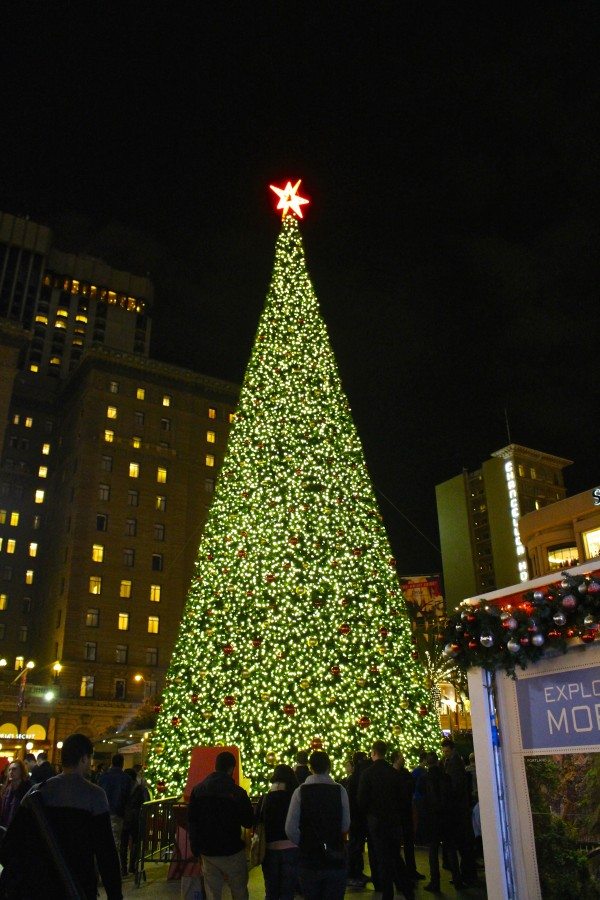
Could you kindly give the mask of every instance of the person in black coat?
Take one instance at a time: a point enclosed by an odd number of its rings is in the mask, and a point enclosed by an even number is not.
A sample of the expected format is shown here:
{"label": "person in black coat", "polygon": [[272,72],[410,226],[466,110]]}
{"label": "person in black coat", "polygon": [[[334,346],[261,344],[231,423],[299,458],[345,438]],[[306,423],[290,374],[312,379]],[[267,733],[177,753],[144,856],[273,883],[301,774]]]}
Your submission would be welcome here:
{"label": "person in black coat", "polygon": [[351,772],[343,783],[346,788],[349,800],[351,821],[348,837],[348,887],[363,890],[369,879],[363,872],[364,862],[364,847],[367,836],[367,826],[366,817],[358,805],[358,788],[362,773],[371,763],[366,754],[360,750],[353,754],[351,761]]}
{"label": "person in black coat", "polygon": [[451,781],[439,764],[437,754],[433,752],[427,754],[427,771],[420,781],[423,795],[420,824],[424,841],[429,847],[430,882],[423,888],[430,893],[440,893],[439,849],[443,842],[447,854],[448,862],[452,873],[454,886],[458,889],[464,886],[461,881],[455,842],[453,833],[456,823],[456,812],[453,806],[453,795]]}
{"label": "person in black coat", "polygon": [[265,889],[265,900],[293,900],[298,878],[298,848],[286,835],[285,824],[292,795],[298,784],[296,777],[290,766],[282,764],[275,767],[271,780],[271,790],[261,798],[257,809],[256,824],[264,823],[266,848],[262,866]]}
{"label": "person in black coat", "polygon": [[406,768],[404,757],[400,751],[393,751],[391,761],[394,768],[400,776],[402,787],[402,797],[401,816],[404,857],[409,874],[413,881],[424,879],[423,875],[417,871],[414,847],[414,801],[415,781],[410,771]]}

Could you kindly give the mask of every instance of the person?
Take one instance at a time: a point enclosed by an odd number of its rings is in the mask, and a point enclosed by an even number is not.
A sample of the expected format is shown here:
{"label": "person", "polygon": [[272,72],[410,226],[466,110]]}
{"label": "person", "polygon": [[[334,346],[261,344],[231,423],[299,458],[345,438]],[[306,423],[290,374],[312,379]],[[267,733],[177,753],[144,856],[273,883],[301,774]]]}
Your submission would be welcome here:
{"label": "person", "polygon": [[28,771],[28,777],[31,777],[31,774],[36,764],[36,758],[34,754],[30,752],[25,754],[24,761]]}
{"label": "person", "polygon": [[7,767],[7,781],[2,790],[0,797],[0,826],[5,829],[9,826],[13,819],[21,801],[31,786],[29,775],[25,763],[19,759],[14,759]]}
{"label": "person", "polygon": [[347,792],[342,785],[336,783],[330,775],[330,758],[325,751],[313,751],[308,762],[312,773],[293,793],[286,820],[285,829],[288,839],[299,847],[299,878],[303,900],[342,900],[345,892],[347,873],[346,858],[344,848],[344,834],[348,831],[350,823],[350,812]]}
{"label": "person", "polygon": [[420,826],[421,814],[424,797],[422,786],[422,780],[427,772],[427,766],[426,762],[427,754],[423,749],[418,752],[418,764],[412,772],[414,787],[413,803],[414,807],[414,843],[422,846],[425,842],[422,835]]}
{"label": "person", "polygon": [[452,873],[454,887],[458,889],[464,886],[461,880],[453,832],[455,825],[451,780],[439,765],[438,756],[434,751],[426,755],[427,769],[421,781],[423,796],[421,824],[423,838],[429,849],[429,882],[424,887],[425,892],[440,893],[439,849],[443,843],[449,867]]}
{"label": "person", "polygon": [[[68,894],[66,885],[68,878],[76,884],[80,896],[86,900],[96,900],[98,888],[96,864],[99,870],[108,900],[122,900],[121,882],[118,857],[111,831],[109,808],[104,791],[88,780],[93,750],[91,741],[85,735],[76,733],[66,737],[62,749],[62,773],[33,788],[22,802],[0,846],[0,862],[4,867],[0,880],[0,897],[15,900],[31,900],[38,897],[47,900],[63,900]],[[36,814],[36,801],[41,803],[41,815]]]}
{"label": "person", "polygon": [[49,778],[53,777],[56,773],[54,768],[48,760],[48,755],[44,750],[38,754],[36,763],[31,772],[31,780],[33,784],[41,784]]}
{"label": "person", "polygon": [[402,753],[396,749],[391,756],[391,764],[400,776],[402,789],[401,821],[404,856],[409,875],[413,881],[422,880],[425,876],[418,872],[416,866],[414,843],[414,795],[415,783],[412,775],[405,765],[405,759]]}
{"label": "person", "polygon": [[123,772],[124,756],[120,753],[115,753],[112,757],[112,766],[101,774],[98,780],[98,785],[105,791],[108,801],[115,845],[119,852],[121,847],[121,838],[126,804],[132,790],[132,779]]}
{"label": "person", "polygon": [[373,743],[371,753],[372,765],[362,773],[358,790],[358,804],[367,818],[367,825],[372,848],[375,872],[372,872],[375,890],[382,892],[382,900],[394,900],[394,884],[396,884],[407,900],[414,900],[414,886],[400,852],[402,836],[401,816],[402,798],[402,788],[400,776],[386,760],[387,745],[384,741],[378,740]]}
{"label": "person", "polygon": [[285,830],[285,823],[292,795],[298,784],[295,774],[290,766],[282,764],[276,766],[272,775],[270,790],[261,800],[257,809],[256,822],[264,821],[266,847],[262,868],[265,887],[265,900],[293,900],[298,876],[298,847],[288,839]]}
{"label": "person", "polygon": [[467,774],[470,800],[472,808],[478,801],[478,790],[475,753],[471,752],[469,755],[469,764],[464,768]]}
{"label": "person", "polygon": [[[141,766],[137,770],[134,765],[133,769],[127,771],[132,773],[133,787],[130,795],[126,803],[124,814],[120,853],[121,859],[121,869],[123,876],[129,873],[135,873],[139,851],[140,827],[140,812],[144,803],[150,801],[150,793]],[[127,864],[128,851],[130,843],[129,868]]]}
{"label": "person", "polygon": [[347,887],[351,890],[363,890],[370,879],[364,872],[364,850],[367,834],[367,827],[366,818],[358,806],[358,788],[361,774],[370,763],[366,753],[362,751],[356,751],[350,760],[351,766],[351,771],[344,783],[348,794],[350,813],[350,824],[348,836],[348,874]]}
{"label": "person", "polygon": [[233,778],[236,762],[234,755],[228,751],[222,751],[216,758],[214,771],[193,788],[188,809],[189,835],[192,852],[197,858],[201,856],[207,900],[221,900],[223,885],[227,879],[233,900],[248,900],[248,871],[244,841],[241,835],[241,828],[249,828],[253,825],[254,815],[253,807],[245,790],[236,784]]}
{"label": "person", "polygon": [[464,762],[451,738],[444,738],[441,743],[443,758],[443,767],[451,782],[455,815],[453,836],[460,858],[460,881],[467,885],[473,885],[477,883],[477,878],[474,845],[474,837],[471,819],[471,801],[469,781]]}
{"label": "person", "polygon": [[299,785],[303,784],[310,774],[310,770],[308,765],[309,761],[308,751],[299,751],[296,756],[296,764],[294,768],[294,773]]}

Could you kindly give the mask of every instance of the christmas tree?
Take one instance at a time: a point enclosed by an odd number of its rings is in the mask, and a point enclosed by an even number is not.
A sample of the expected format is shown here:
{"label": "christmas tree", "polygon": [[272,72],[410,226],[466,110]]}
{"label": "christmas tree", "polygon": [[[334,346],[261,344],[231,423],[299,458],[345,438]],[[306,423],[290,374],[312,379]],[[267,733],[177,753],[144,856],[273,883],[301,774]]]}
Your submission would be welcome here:
{"label": "christmas tree", "polygon": [[152,780],[164,791],[179,793],[185,783],[191,747],[202,745],[238,745],[243,768],[254,789],[262,789],[275,762],[292,762],[297,749],[327,749],[338,773],[347,754],[368,747],[377,738],[389,741],[414,761],[416,747],[434,748],[439,741],[439,726],[414,648],[393,558],[327,333],[307,271],[297,215],[302,216],[297,183],[278,191],[283,214],[272,279],[245,377],[227,451],[198,553],[196,565],[154,735],[149,767]]}

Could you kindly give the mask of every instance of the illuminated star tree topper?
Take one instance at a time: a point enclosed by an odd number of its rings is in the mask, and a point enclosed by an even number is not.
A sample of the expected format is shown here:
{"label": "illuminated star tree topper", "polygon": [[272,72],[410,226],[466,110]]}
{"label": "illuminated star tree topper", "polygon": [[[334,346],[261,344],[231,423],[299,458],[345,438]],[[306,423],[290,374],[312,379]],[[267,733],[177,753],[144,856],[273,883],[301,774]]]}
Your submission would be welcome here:
{"label": "illuminated star tree topper", "polygon": [[300,178],[293,187],[289,180],[283,189],[270,184],[270,189],[280,197],[277,209],[282,209],[282,218],[288,214],[290,209],[296,215],[301,218],[303,217],[301,206],[307,204],[308,200],[298,195],[297,192],[301,183]]}

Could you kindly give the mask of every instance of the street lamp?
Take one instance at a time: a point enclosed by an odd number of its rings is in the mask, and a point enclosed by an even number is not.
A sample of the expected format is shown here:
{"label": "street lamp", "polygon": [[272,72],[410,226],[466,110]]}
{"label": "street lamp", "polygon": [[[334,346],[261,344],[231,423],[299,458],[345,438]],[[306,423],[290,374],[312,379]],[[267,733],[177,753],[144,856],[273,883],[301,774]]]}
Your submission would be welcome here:
{"label": "street lamp", "polygon": [[52,667],[54,680],[56,684],[58,680],[63,667],[59,661],[56,661]]}

